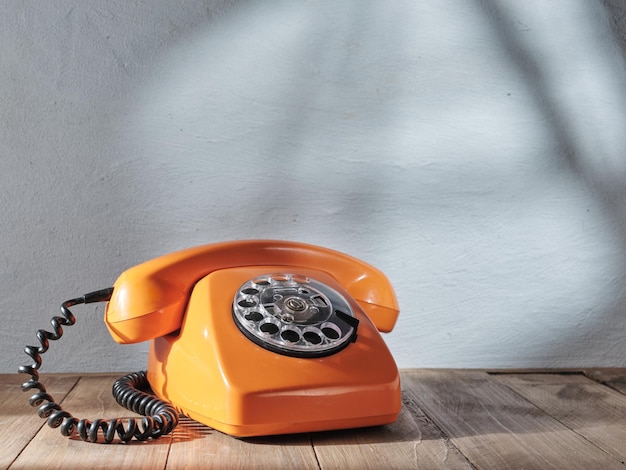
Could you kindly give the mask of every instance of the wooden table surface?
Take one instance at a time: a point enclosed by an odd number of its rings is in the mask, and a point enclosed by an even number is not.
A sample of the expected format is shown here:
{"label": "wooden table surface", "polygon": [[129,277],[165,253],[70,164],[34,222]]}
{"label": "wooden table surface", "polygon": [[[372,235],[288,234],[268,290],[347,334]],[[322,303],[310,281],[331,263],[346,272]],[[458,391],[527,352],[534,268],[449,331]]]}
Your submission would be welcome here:
{"label": "wooden table surface", "polygon": [[[92,444],[61,436],[59,430],[47,427],[28,403],[29,393],[19,391],[19,385],[27,377],[23,375],[0,375],[0,468],[21,469],[84,468],[153,469],[237,468],[350,469],[379,468],[470,469],[626,469],[626,369],[597,369],[581,371],[529,371],[405,370],[401,371],[404,405],[398,421],[391,425],[361,429],[245,439],[235,439],[185,418],[171,436],[142,443],[116,444]],[[111,384],[121,374],[109,375],[49,374],[41,376],[50,393],[76,416],[92,418],[128,415],[126,410],[121,411],[110,394]]]}

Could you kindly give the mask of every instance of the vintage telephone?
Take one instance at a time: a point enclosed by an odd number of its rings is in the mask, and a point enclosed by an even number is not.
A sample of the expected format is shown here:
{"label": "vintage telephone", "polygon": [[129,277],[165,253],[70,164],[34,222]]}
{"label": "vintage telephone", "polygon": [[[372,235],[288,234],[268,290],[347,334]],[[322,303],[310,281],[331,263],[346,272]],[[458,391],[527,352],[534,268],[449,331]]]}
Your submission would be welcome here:
{"label": "vintage telephone", "polygon": [[[26,346],[25,351],[35,362],[18,370],[32,376],[21,389],[39,391],[29,400],[51,427],[59,427],[66,437],[75,433],[85,441],[97,442],[100,429],[105,442],[113,442],[116,432],[120,441],[152,439],[171,432],[178,422],[179,412],[222,432],[238,437],[305,432],[388,424],[396,420],[401,407],[400,382],[397,367],[379,332],[391,332],[399,312],[393,289],[382,272],[360,260],[325,248],[295,242],[248,240],[207,245],[172,253],[135,266],[122,273],[112,287],[64,302],[59,316],[52,317],[53,332],[38,330],[39,347]],[[112,390],[119,404],[145,416],[138,419],[78,420],[56,403],[38,380],[41,355],[48,350],[49,341],[61,338],[63,326],[75,324],[70,308],[76,304],[107,301],[104,319],[111,335],[119,344],[151,340],[147,370],[119,378]]]}

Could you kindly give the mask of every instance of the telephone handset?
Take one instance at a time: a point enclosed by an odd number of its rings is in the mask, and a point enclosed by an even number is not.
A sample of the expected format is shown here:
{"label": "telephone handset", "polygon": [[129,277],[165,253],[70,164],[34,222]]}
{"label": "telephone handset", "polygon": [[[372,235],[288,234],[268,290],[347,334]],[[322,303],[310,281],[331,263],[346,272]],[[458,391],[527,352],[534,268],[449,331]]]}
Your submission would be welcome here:
{"label": "telephone handset", "polygon": [[[95,442],[101,429],[106,443],[112,441],[116,432],[121,441],[154,438],[172,431],[181,413],[222,432],[238,437],[316,431],[386,424],[395,421],[401,408],[400,383],[397,367],[379,332],[392,331],[400,311],[392,287],[384,274],[367,263],[337,251],[301,243],[281,241],[251,240],[207,245],[172,253],[132,267],[120,275],[113,287],[65,302],[61,308],[63,316],[51,319],[55,332],[37,331],[41,347],[27,346],[25,350],[35,363],[20,367],[20,372],[30,374],[32,379],[21,386],[24,390],[39,389],[30,401],[52,427],[60,427],[65,436],[75,432],[84,440]],[[101,421],[78,420],[55,403],[37,378],[42,355],[48,348],[48,340],[61,338],[63,326],[75,323],[70,306],[106,300],[105,323],[115,341],[125,344],[151,340],[147,371],[121,377],[112,388],[118,403],[145,416],[140,419]]]}

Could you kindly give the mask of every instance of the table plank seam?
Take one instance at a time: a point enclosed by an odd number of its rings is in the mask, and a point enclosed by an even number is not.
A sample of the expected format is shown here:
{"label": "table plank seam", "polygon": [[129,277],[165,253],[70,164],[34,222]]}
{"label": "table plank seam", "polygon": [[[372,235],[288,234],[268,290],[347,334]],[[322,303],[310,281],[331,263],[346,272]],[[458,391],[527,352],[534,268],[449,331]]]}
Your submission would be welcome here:
{"label": "table plank seam", "polygon": [[[420,429],[424,426],[424,420],[426,425],[436,429],[440,436],[446,449],[447,454],[451,451],[456,452],[462,457],[472,470],[477,470],[477,468],[469,458],[462,451],[458,446],[456,446],[451,438],[445,431],[429,414],[409,393],[407,390],[403,390],[402,395],[402,403]],[[417,446],[421,443],[421,439],[414,444],[414,453],[417,462]]]}
{"label": "table plank seam", "polygon": [[[20,457],[26,450],[37,436],[44,428],[47,424],[47,419],[43,418],[39,425],[30,436],[28,440],[17,453],[15,456],[6,468],[9,470],[13,465]],[[80,380],[81,376],[77,376],[72,385],[57,403],[62,404],[66,397],[75,389],[78,384]],[[23,390],[22,393],[26,393]]]}
{"label": "table plank seam", "polygon": [[[543,407],[538,403],[528,398],[507,383],[499,381],[497,381],[506,387],[520,398],[528,403],[567,429],[575,434],[588,443],[602,452],[608,457],[614,459],[622,464],[626,463],[613,455],[597,443],[586,436],[573,427],[569,425],[547,409]],[[580,375],[589,378],[582,372],[578,373],[564,372],[566,373],[544,374],[547,375]],[[599,384],[608,388],[612,388],[598,381],[592,381],[595,383]],[[525,375],[523,374],[514,374],[517,375]]]}
{"label": "table plank seam", "polygon": [[309,432],[307,435],[309,440],[317,466],[319,470],[322,470],[322,466],[321,464],[319,455],[315,445],[313,441],[313,438]]}

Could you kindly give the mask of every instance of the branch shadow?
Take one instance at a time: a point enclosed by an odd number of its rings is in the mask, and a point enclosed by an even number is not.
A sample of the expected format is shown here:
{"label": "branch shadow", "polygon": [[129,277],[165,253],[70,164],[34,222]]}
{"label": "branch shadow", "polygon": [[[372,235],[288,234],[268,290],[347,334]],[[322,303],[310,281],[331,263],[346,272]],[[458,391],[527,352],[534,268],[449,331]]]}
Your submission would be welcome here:
{"label": "branch shadow", "polygon": [[[574,173],[596,199],[611,222],[608,228],[613,230],[621,249],[622,266],[626,266],[626,180],[599,165],[593,158],[609,152],[607,145],[597,147],[595,155],[588,155],[578,149],[575,131],[570,126],[568,111],[563,104],[550,90],[546,68],[524,39],[515,24],[515,18],[496,0],[477,0],[502,47],[516,68],[519,75],[523,77],[534,106],[544,116],[544,120],[557,145],[556,151],[546,156],[558,159],[563,171]],[[615,42],[621,47],[623,57],[626,57],[626,16],[624,4],[616,0],[604,0],[603,2],[611,22]],[[575,356],[579,346],[576,338],[560,337],[537,352],[528,351],[528,357],[544,360],[554,356],[562,357],[570,352]],[[623,311],[626,304],[626,290],[616,285],[614,288],[615,296],[610,305],[603,313],[603,322],[596,322],[600,326],[608,324],[618,325],[623,324]],[[594,338],[603,333],[599,329],[597,333],[593,331],[582,332],[585,338]],[[616,280],[626,278],[626,270],[623,268]]]}

